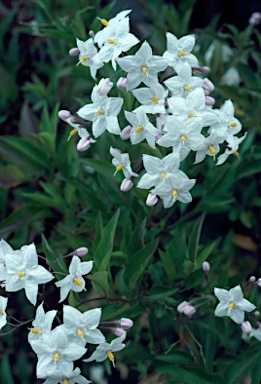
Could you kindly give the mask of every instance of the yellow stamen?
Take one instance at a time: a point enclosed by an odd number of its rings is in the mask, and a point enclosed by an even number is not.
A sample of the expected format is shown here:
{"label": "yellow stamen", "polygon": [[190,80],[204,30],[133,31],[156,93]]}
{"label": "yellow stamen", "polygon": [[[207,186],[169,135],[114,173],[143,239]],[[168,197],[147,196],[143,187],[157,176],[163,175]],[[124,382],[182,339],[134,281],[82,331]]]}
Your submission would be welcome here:
{"label": "yellow stamen", "polygon": [[209,146],[208,148],[212,155],[213,153],[213,156],[216,152],[215,148],[213,146]]}
{"label": "yellow stamen", "polygon": [[101,109],[100,109],[95,113],[98,115],[104,115],[104,111]]}
{"label": "yellow stamen", "polygon": [[146,74],[147,74],[148,70],[147,67],[143,66],[142,65],[141,70],[142,72]]}
{"label": "yellow stamen", "polygon": [[157,103],[159,99],[158,98],[154,96],[154,97],[151,98],[152,102]]}
{"label": "yellow stamen", "polygon": [[108,43],[113,45],[114,43],[115,45],[115,40],[111,39],[108,39],[107,41]]}
{"label": "yellow stamen", "polygon": [[230,127],[234,127],[238,124],[236,122],[232,122],[229,124]]}
{"label": "yellow stamen", "polygon": [[133,130],[137,133],[139,132],[144,128],[142,126],[138,126]]}
{"label": "yellow stamen", "polygon": [[63,384],[69,384],[69,383],[68,379],[64,379]]}
{"label": "yellow stamen", "polygon": [[190,91],[193,89],[189,86],[187,84],[185,87],[184,85],[184,90],[189,92]]}
{"label": "yellow stamen", "polygon": [[81,337],[81,339],[84,335],[83,331],[80,329],[78,329],[77,333],[78,337]]}
{"label": "yellow stamen", "polygon": [[79,278],[75,277],[73,280],[74,283],[79,286],[82,286],[83,283],[82,282]]}
{"label": "yellow stamen", "polygon": [[174,189],[172,192],[172,196],[175,197],[178,195],[177,191]]}
{"label": "yellow stamen", "polygon": [[115,368],[114,360],[114,356],[112,352],[110,351],[108,351],[107,354],[108,359],[112,362],[112,363]]}
{"label": "yellow stamen", "polygon": [[122,164],[121,164],[117,166],[116,169],[117,172],[123,169],[124,165]]}
{"label": "yellow stamen", "polygon": [[89,60],[89,56],[85,56],[80,59],[81,62],[85,62]]}
{"label": "yellow stamen", "polygon": [[105,19],[102,19],[100,20],[101,22],[104,26],[108,26],[109,22]]}
{"label": "yellow stamen", "polygon": [[165,179],[166,175],[166,173],[162,172],[164,173],[161,173],[160,177],[163,179]]}
{"label": "yellow stamen", "polygon": [[235,307],[235,305],[232,301],[230,304],[229,302],[228,309],[231,310]]}
{"label": "yellow stamen", "polygon": [[237,157],[239,157],[239,153],[236,151],[232,153],[234,154],[233,155]]}
{"label": "yellow stamen", "polygon": [[53,358],[55,361],[58,361],[60,357],[59,353],[55,352],[57,353],[54,353]]}
{"label": "yellow stamen", "polygon": [[71,130],[69,134],[69,136],[67,140],[68,142],[70,139],[70,138],[78,133],[77,129],[76,128],[72,130]]}
{"label": "yellow stamen", "polygon": [[181,57],[182,57],[186,55],[186,52],[185,51],[181,51],[177,54]]}
{"label": "yellow stamen", "polygon": [[189,112],[188,115],[189,118],[193,118],[195,116],[194,112]]}
{"label": "yellow stamen", "polygon": [[182,142],[183,144],[186,140],[186,136],[184,135],[183,135],[180,137],[180,139]]}
{"label": "yellow stamen", "polygon": [[0,315],[4,314],[3,313],[2,309],[1,311],[0,309]]}
{"label": "yellow stamen", "polygon": [[21,277],[25,275],[25,272],[20,271],[17,273],[18,277]]}
{"label": "yellow stamen", "polygon": [[39,334],[39,332],[40,332],[38,328],[32,328],[31,331],[33,334]]}

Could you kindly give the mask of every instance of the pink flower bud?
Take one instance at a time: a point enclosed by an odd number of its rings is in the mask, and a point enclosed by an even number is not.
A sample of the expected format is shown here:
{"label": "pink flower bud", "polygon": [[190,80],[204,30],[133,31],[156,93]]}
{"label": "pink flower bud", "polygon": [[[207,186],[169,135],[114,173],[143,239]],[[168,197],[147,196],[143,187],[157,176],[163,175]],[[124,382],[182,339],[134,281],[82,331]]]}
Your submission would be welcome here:
{"label": "pink flower bud", "polygon": [[202,269],[205,273],[209,272],[210,268],[210,264],[206,261],[202,263]]}
{"label": "pink flower bud", "polygon": [[97,89],[98,94],[102,96],[107,95],[113,86],[113,83],[111,82],[109,78],[103,79],[105,78],[102,78],[97,86],[96,91]]}
{"label": "pink flower bud", "polygon": [[253,26],[258,25],[261,21],[261,13],[259,12],[256,12],[252,13],[252,14],[249,20],[249,24]]}
{"label": "pink flower bud", "polygon": [[207,78],[206,77],[203,81],[203,86],[202,84],[203,90],[208,92],[207,94],[211,93],[215,88],[213,83]]}
{"label": "pink flower bud", "polygon": [[131,319],[127,318],[121,318],[119,322],[121,329],[122,327],[125,331],[126,330],[132,327],[133,325],[133,321]]}
{"label": "pink flower bud", "polygon": [[177,310],[179,313],[183,313],[185,308],[190,304],[186,301],[184,301],[178,305]]}
{"label": "pink flower bud", "polygon": [[146,201],[146,205],[150,207],[155,205],[158,201],[158,197],[155,194],[149,193]]}
{"label": "pink flower bud", "polygon": [[205,96],[205,99],[206,105],[214,105],[215,103],[215,99],[214,98],[209,96]]}
{"label": "pink flower bud", "polygon": [[243,332],[247,334],[251,333],[252,329],[252,327],[249,321],[244,321],[241,326]]}
{"label": "pink flower bud", "polygon": [[126,86],[128,82],[127,78],[125,77],[120,77],[118,81],[117,82],[117,87],[121,89],[124,89]]}
{"label": "pink flower bud", "polygon": [[125,333],[124,329],[120,328],[114,328],[114,334],[117,336],[122,336],[124,333],[125,335]]}
{"label": "pink flower bud", "polygon": [[121,131],[120,136],[123,140],[126,140],[130,138],[131,127],[130,125],[126,127]]}
{"label": "pink flower bud", "polygon": [[81,257],[86,255],[88,252],[88,248],[84,247],[79,247],[81,248],[77,248],[75,252],[77,256]]}
{"label": "pink flower bud", "polygon": [[256,277],[254,276],[252,276],[249,278],[249,282],[252,283],[256,281]]}
{"label": "pink flower bud", "polygon": [[257,283],[260,288],[261,286],[261,278],[258,278],[258,279]]}
{"label": "pink flower bud", "polygon": [[129,191],[132,187],[133,186],[133,182],[129,179],[125,178],[122,182],[120,187],[121,191],[125,192]]}
{"label": "pink flower bud", "polygon": [[210,72],[210,68],[208,66],[205,66],[201,67],[202,72],[207,74],[208,73]]}
{"label": "pink flower bud", "polygon": [[72,48],[71,50],[70,48],[69,55],[72,56],[78,56],[80,54],[80,50],[77,48]]}
{"label": "pink flower bud", "polygon": [[58,113],[58,117],[62,120],[66,122],[67,122],[67,120],[71,115],[70,111],[66,110],[60,110]]}
{"label": "pink flower bud", "polygon": [[77,145],[77,150],[81,152],[85,151],[90,147],[90,143],[91,143],[89,139],[85,137],[80,139]]}
{"label": "pink flower bud", "polygon": [[196,311],[195,307],[191,306],[192,305],[187,305],[184,310],[184,314],[188,316],[192,316]]}

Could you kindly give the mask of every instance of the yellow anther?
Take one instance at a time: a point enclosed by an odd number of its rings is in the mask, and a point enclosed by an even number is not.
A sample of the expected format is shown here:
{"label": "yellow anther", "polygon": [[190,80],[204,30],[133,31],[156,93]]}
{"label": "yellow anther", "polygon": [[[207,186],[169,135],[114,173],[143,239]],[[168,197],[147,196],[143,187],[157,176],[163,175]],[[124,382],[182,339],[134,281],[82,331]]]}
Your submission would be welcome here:
{"label": "yellow anther", "polygon": [[208,148],[212,155],[213,153],[213,156],[216,152],[215,148],[213,146],[209,146]]}
{"label": "yellow anther", "polygon": [[121,164],[117,166],[116,169],[117,172],[123,169],[124,165],[122,164]]}
{"label": "yellow anther", "polygon": [[38,328],[32,328],[31,331],[33,334],[39,334],[39,332],[40,332]]}
{"label": "yellow anther", "polygon": [[175,197],[179,194],[178,193],[175,189],[172,191],[172,196]]}
{"label": "yellow anther", "polygon": [[84,56],[81,58],[80,59],[81,62],[85,62],[89,60],[89,56]]}
{"label": "yellow anther", "polygon": [[104,111],[101,109],[100,109],[95,113],[98,115],[104,115]]}
{"label": "yellow anther", "polygon": [[112,363],[115,368],[114,360],[114,356],[112,352],[110,351],[108,351],[107,354],[108,359],[112,362]]}
{"label": "yellow anther", "polygon": [[228,309],[231,310],[235,307],[235,305],[232,301],[230,304],[229,302]]}
{"label": "yellow anther", "polygon": [[108,39],[107,41],[108,43],[113,45],[114,43],[115,45],[115,40],[111,39]]}
{"label": "yellow anther", "polygon": [[148,70],[147,67],[143,66],[142,65],[141,70],[142,72],[146,74],[147,74]]}
{"label": "yellow anther", "polygon": [[236,151],[232,153],[234,154],[233,155],[237,157],[239,157],[239,153]]}
{"label": "yellow anther", "polygon": [[183,135],[180,137],[180,139],[182,142],[183,144],[186,140],[186,136],[184,135]]}
{"label": "yellow anther", "polygon": [[189,86],[187,84],[185,87],[184,85],[184,90],[189,92],[190,91],[193,89]]}
{"label": "yellow anther", "polygon": [[80,329],[78,329],[77,333],[78,337],[81,337],[81,339],[84,335],[83,331]]}
{"label": "yellow anther", "polygon": [[232,122],[229,124],[230,127],[234,127],[238,124],[236,122]]}
{"label": "yellow anther", "polygon": [[54,353],[53,357],[54,361],[58,361],[60,357],[59,353],[55,352],[57,353]]}
{"label": "yellow anther", "polygon": [[166,173],[162,172],[160,176],[163,180],[164,179],[166,178]]}
{"label": "yellow anther", "polygon": [[189,118],[193,118],[195,116],[194,112],[189,112],[188,115]]}
{"label": "yellow anther", "polygon": [[81,286],[82,286],[83,283],[82,282],[79,278],[75,277],[73,280],[76,285]]}
{"label": "yellow anther", "polygon": [[109,22],[105,19],[102,19],[100,20],[101,22],[105,27],[108,26]]}
{"label": "yellow anther", "polygon": [[137,133],[139,132],[144,128],[142,126],[138,126],[133,130]]}
{"label": "yellow anther", "polygon": [[158,98],[154,96],[154,97],[151,98],[152,102],[157,103],[159,99]]}
{"label": "yellow anther", "polygon": [[76,135],[77,133],[78,132],[76,128],[70,131],[70,137]]}
{"label": "yellow anther", "polygon": [[63,384],[69,384],[69,383],[68,379],[64,379]]}
{"label": "yellow anther", "polygon": [[25,272],[20,271],[17,273],[18,277],[21,277],[25,275]]}
{"label": "yellow anther", "polygon": [[186,55],[186,52],[185,51],[181,51],[177,54],[181,57],[182,57]]}
{"label": "yellow anther", "polygon": [[0,315],[4,314],[3,313],[2,309],[1,311],[0,309]]}

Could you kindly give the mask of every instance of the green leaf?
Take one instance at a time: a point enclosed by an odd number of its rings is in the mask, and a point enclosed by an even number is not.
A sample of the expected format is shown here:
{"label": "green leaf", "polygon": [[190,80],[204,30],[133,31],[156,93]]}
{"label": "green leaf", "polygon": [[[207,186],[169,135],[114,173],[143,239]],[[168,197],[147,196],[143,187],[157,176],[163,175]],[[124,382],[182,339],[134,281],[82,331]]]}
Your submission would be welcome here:
{"label": "green leaf", "polygon": [[167,273],[169,281],[172,283],[176,276],[176,270],[174,261],[174,257],[169,257],[169,254],[164,252],[159,249],[159,254],[162,261],[162,265],[165,270],[166,274]]}
{"label": "green leaf", "polygon": [[110,163],[106,161],[93,159],[81,159],[81,163],[82,163],[91,167],[100,174],[110,179],[114,179],[113,178],[117,181],[120,181],[121,179],[120,174],[121,173],[117,172],[114,177],[115,169],[115,167]]}
{"label": "green leaf", "polygon": [[110,297],[110,298],[114,296],[111,289],[109,282],[109,275],[107,271],[100,271],[98,272],[97,272],[92,275],[88,275],[88,279],[92,281],[93,289],[98,293],[102,295],[103,295],[105,292],[106,296]]}
{"label": "green leaf", "polygon": [[[42,244],[45,256],[46,256],[47,261],[54,271],[57,272],[67,273],[67,270],[64,259],[59,259],[56,255],[52,250],[44,234],[41,235],[42,239]],[[56,278],[59,280],[65,277],[57,273]]]}
{"label": "green leaf", "polygon": [[194,271],[195,271],[201,268],[202,267],[202,263],[207,260],[208,257],[215,248],[217,246],[218,240],[214,240],[206,246],[201,250],[195,264]]}
{"label": "green leaf", "polygon": [[131,311],[131,307],[129,303],[125,303],[125,304],[118,306],[120,305],[113,304],[106,307],[102,310],[102,315],[101,317],[102,321],[106,321],[119,318],[123,315],[127,316],[130,311]]}
{"label": "green leaf", "polygon": [[200,236],[203,223],[205,217],[205,213],[204,213],[194,222],[191,233],[189,236],[188,241],[188,255],[190,260],[195,263],[196,261],[198,250]]}
{"label": "green leaf", "polygon": [[1,373],[1,381],[5,383],[11,384],[15,384],[14,380],[13,379],[11,364],[10,363],[7,355],[3,355],[3,356],[1,359],[0,371]]}
{"label": "green leaf", "polygon": [[22,183],[28,179],[28,175],[26,175],[24,171],[17,165],[11,164],[7,164],[9,165],[3,166],[0,170],[0,188],[5,189],[9,189],[18,185]]}
{"label": "green leaf", "polygon": [[261,356],[259,356],[256,360],[255,364],[251,372],[251,384],[260,384],[261,380]]}
{"label": "green leaf", "polygon": [[171,365],[165,365],[157,369],[158,372],[162,372],[170,374],[170,375],[175,377],[180,380],[182,380],[182,384],[211,384],[225,384],[225,382],[221,375],[214,374],[210,374],[206,371],[202,369],[198,368],[190,367],[179,367],[173,364]]}

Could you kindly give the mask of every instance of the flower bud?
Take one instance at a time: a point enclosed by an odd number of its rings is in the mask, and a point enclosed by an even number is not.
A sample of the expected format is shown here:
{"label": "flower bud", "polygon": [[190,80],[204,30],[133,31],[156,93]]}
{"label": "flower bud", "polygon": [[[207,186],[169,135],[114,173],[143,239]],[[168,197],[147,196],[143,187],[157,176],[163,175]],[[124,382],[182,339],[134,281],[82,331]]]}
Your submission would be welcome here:
{"label": "flower bud", "polygon": [[258,25],[261,21],[261,13],[259,12],[256,12],[252,13],[252,14],[249,20],[249,24],[253,26]]}
{"label": "flower bud", "polygon": [[133,325],[133,321],[131,319],[127,318],[121,318],[119,322],[121,329],[122,327],[125,331],[126,330],[132,327]]}
{"label": "flower bud", "polygon": [[252,327],[249,321],[244,321],[241,326],[243,332],[247,334],[251,333],[252,329]]}
{"label": "flower bud", "polygon": [[155,205],[158,201],[158,197],[155,194],[149,193],[146,201],[146,205],[150,207]]}
{"label": "flower bud", "polygon": [[203,81],[203,86],[202,84],[203,90],[208,92],[207,94],[211,93],[215,88],[213,83],[207,78],[206,77]]}
{"label": "flower bud", "polygon": [[124,333],[125,335],[125,333],[124,329],[120,328],[114,328],[114,334],[117,336],[122,336]]}
{"label": "flower bud", "polygon": [[103,79],[105,78],[102,78],[97,86],[96,90],[99,95],[103,96],[107,95],[113,86],[113,83],[111,82],[109,78]]}
{"label": "flower bud", "polygon": [[122,182],[120,187],[121,191],[125,192],[129,191],[132,187],[133,186],[133,182],[129,179],[125,178]]}
{"label": "flower bud", "polygon": [[261,286],[261,278],[258,278],[258,279],[257,283],[260,288]]}
{"label": "flower bud", "polygon": [[121,131],[120,136],[123,140],[126,140],[130,138],[131,127],[130,125],[126,127]]}
{"label": "flower bud", "polygon": [[205,101],[206,105],[214,105],[215,103],[215,99],[214,98],[209,96],[205,96]]}
{"label": "flower bud", "polygon": [[207,74],[208,73],[210,72],[210,68],[208,66],[205,66],[201,67],[202,72]]}
{"label": "flower bud", "polygon": [[127,78],[125,77],[120,77],[118,81],[117,82],[117,87],[121,89],[124,89],[126,86],[128,82]]}
{"label": "flower bud", "polygon": [[155,142],[156,142],[164,135],[162,133],[158,133],[156,137],[155,138]]}
{"label": "flower bud", "polygon": [[80,139],[77,145],[77,150],[81,152],[85,151],[90,147],[90,143],[91,143],[89,139],[85,137]]}
{"label": "flower bud", "polygon": [[254,314],[254,316],[258,317],[260,314],[260,312],[259,311],[255,311]]}
{"label": "flower bud", "polygon": [[192,316],[196,311],[195,307],[194,307],[191,305],[187,305],[184,310],[184,314],[188,316]]}
{"label": "flower bud", "polygon": [[89,32],[89,36],[93,38],[94,38],[95,34],[94,31],[90,30]]}
{"label": "flower bud", "polygon": [[210,264],[206,261],[202,263],[202,270],[206,273],[208,273],[210,269]]}
{"label": "flower bud", "polygon": [[75,252],[76,255],[80,257],[85,256],[88,252],[88,248],[84,247],[79,247],[81,248],[77,248]]}
{"label": "flower bud", "polygon": [[71,115],[70,111],[66,110],[60,110],[58,113],[58,117],[62,120],[66,122],[67,122],[67,120]]}
{"label": "flower bud", "polygon": [[80,54],[80,50],[77,48],[72,48],[71,50],[70,48],[69,55],[72,56],[78,56]]}
{"label": "flower bud", "polygon": [[179,313],[183,313],[185,308],[190,304],[186,301],[184,301],[178,305],[177,310]]}
{"label": "flower bud", "polygon": [[256,281],[256,277],[254,276],[252,276],[249,278],[249,282],[252,283]]}

